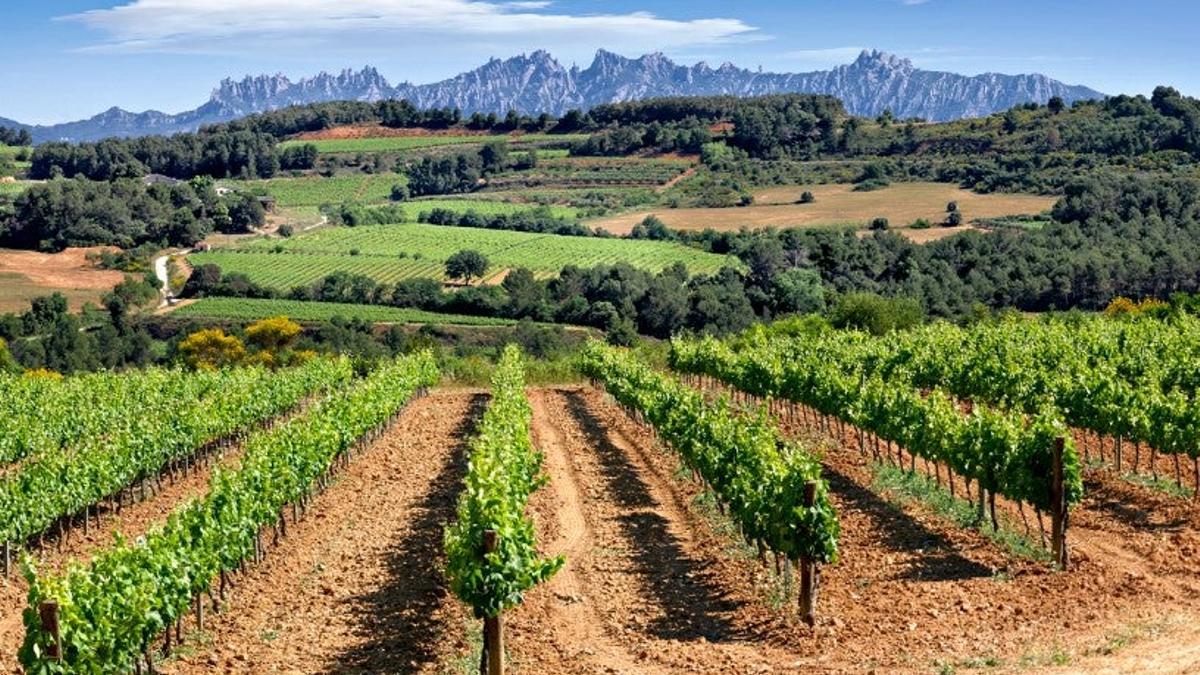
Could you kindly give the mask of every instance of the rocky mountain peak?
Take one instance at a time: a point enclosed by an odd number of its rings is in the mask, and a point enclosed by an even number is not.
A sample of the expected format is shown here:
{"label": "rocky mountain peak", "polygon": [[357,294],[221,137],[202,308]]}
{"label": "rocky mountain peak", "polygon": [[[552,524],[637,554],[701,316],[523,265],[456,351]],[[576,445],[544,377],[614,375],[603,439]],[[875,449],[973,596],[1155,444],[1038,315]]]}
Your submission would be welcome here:
{"label": "rocky mountain peak", "polygon": [[841,99],[850,114],[874,116],[889,108],[898,116],[942,120],[990,114],[1029,101],[1043,102],[1056,95],[1069,102],[1104,95],[1085,87],[1069,86],[1043,76],[986,74],[972,77],[917,69],[908,59],[876,50],[864,50],[854,62],[828,71],[790,74],[746,70],[727,62],[715,69],[704,63],[682,67],[660,52],[633,59],[600,48],[588,68],[565,68],[545,49],[505,59],[493,58],[480,67],[434,84],[392,84],[374,67],[320,74],[294,82],[280,74],[222,80],[209,102],[194,110],[174,115],[151,112],[136,114],[117,109],[81,122],[30,128],[36,140],[93,140],[109,136],[128,136],[189,131],[203,125],[286,106],[337,100],[374,101],[401,97],[422,108],[457,107],[466,114],[481,112],[563,113],[572,108],[586,109],[604,103],[668,96],[713,95],[751,96],[782,93],[828,94]]}
{"label": "rocky mountain peak", "polygon": [[884,70],[910,72],[916,69],[911,60],[878,50],[863,50],[851,67],[862,69]]}

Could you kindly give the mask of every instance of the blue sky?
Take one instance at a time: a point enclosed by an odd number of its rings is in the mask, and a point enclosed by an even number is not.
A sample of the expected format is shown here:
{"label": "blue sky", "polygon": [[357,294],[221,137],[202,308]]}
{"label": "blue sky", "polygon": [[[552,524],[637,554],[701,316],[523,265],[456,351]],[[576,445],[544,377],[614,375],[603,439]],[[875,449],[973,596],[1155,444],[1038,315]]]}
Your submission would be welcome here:
{"label": "blue sky", "polygon": [[1169,83],[1191,95],[1200,95],[1200,72],[1192,30],[1200,19],[1200,4],[1194,0],[774,0],[664,2],[619,0],[56,0],[51,2],[8,0],[4,9],[5,39],[0,40],[0,115],[29,123],[49,123],[83,118],[115,105],[132,110],[156,109],[173,112],[198,106],[222,77],[281,72],[296,78],[323,70],[376,65],[391,81],[431,82],[475,66],[491,56],[503,57],[544,47],[565,63],[587,64],[598,47],[633,56],[659,50],[680,61],[730,62],[777,71],[816,70],[851,61],[861,48],[878,48],[911,58],[919,67],[973,74],[983,72],[1038,72],[1110,93],[1148,93],[1156,84]]}

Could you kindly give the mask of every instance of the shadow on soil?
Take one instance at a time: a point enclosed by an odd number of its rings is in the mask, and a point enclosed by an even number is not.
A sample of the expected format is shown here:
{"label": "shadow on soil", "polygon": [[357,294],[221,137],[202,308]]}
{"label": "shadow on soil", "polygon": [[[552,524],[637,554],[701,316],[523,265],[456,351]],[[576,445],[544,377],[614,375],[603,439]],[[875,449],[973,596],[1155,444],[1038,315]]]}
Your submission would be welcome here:
{"label": "shadow on soil", "polygon": [[1173,518],[1164,518],[1163,511],[1170,511],[1171,501],[1186,503],[1184,499],[1154,496],[1150,497],[1145,494],[1146,488],[1113,484],[1117,479],[1107,478],[1102,481],[1089,479],[1085,481],[1085,491],[1088,507],[1104,514],[1116,521],[1134,529],[1152,531],[1177,531],[1187,527],[1192,520],[1186,516],[1180,516]]}
{"label": "shadow on soil", "polygon": [[371,640],[338,656],[333,673],[412,673],[435,661],[439,656],[436,647],[444,627],[437,616],[437,610],[449,595],[442,569],[443,526],[454,518],[456,502],[465,468],[468,441],[486,408],[488,395],[477,394],[471,399],[467,414],[454,432],[457,443],[430,486],[430,491],[416,508],[410,535],[394,543],[388,555],[389,578],[387,582],[366,597],[356,599],[355,604],[365,607],[356,630],[357,634],[371,636]]}
{"label": "shadow on soil", "polygon": [[611,442],[604,426],[590,411],[583,395],[576,391],[559,392],[566,400],[567,408],[584,433],[590,446],[594,448],[607,484],[607,492],[625,511],[619,521],[632,550],[639,574],[647,581],[647,590],[661,607],[663,615],[648,626],[648,630],[659,638],[687,641],[703,638],[711,643],[738,639],[733,626],[722,615],[736,610],[737,604],[724,598],[721,587],[706,571],[704,562],[691,558],[670,530],[666,519],[657,512],[659,506],[625,453]]}
{"label": "shadow on soil", "polygon": [[942,534],[932,531],[897,507],[870,490],[856,483],[848,477],[826,465],[823,470],[831,492],[841,502],[843,510],[858,511],[870,518],[874,528],[883,534],[881,544],[893,550],[913,553],[923,551],[913,557],[913,561],[904,572],[897,575],[896,579],[935,581],[949,581],[992,576],[992,572],[988,567],[963,557],[955,552],[953,543]]}

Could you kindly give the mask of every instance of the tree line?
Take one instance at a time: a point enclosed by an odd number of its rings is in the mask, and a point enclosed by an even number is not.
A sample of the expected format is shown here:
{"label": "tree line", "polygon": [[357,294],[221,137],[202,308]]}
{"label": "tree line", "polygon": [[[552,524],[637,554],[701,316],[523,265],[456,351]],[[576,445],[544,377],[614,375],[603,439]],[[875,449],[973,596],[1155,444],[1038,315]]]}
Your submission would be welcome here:
{"label": "tree line", "polygon": [[32,136],[27,129],[18,129],[0,126],[0,145],[5,145],[15,147],[33,146]]}
{"label": "tree line", "polygon": [[266,212],[256,196],[240,193],[218,196],[211,180],[200,178],[185,183],[145,185],[142,180],[125,178],[101,183],[78,178],[54,180],[33,186],[14,196],[0,196],[0,247],[57,251],[69,247],[108,246],[132,249],[145,244],[164,246],[192,246],[214,231],[228,233],[246,232],[263,224]]}

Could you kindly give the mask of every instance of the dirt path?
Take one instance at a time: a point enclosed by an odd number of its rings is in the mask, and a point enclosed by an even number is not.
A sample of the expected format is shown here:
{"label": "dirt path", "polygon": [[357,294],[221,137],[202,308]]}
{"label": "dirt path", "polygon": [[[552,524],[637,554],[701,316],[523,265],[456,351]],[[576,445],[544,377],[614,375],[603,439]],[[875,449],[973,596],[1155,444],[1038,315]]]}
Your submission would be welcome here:
{"label": "dirt path", "polygon": [[565,437],[568,431],[559,427],[564,417],[559,393],[540,390],[531,393],[530,399],[533,410],[532,434],[535,445],[545,454],[545,471],[554,479],[534,496],[531,507],[539,516],[539,539],[548,555],[566,555],[567,565],[542,589],[537,589],[513,616],[509,624],[515,627],[512,638],[513,653],[519,655],[519,664],[558,663],[572,672],[605,672],[640,673],[663,672],[646,663],[609,632],[595,603],[587,601],[587,593],[601,591],[590,586],[596,563],[595,535],[584,512],[584,486],[576,465],[580,460],[573,451],[578,450],[580,438],[577,432],[570,438]]}
{"label": "dirt path", "polygon": [[686,510],[690,495],[680,492],[669,457],[652,448],[652,439],[600,393],[590,389],[562,388],[533,391],[535,441],[545,453],[551,484],[535,495],[533,506],[548,553],[567,553],[568,565],[549,585],[535,589],[509,619],[509,642],[515,671],[522,673],[749,673],[796,663],[797,656],[759,638],[761,622],[771,621],[748,580],[754,575],[741,561],[724,556],[723,544]]}
{"label": "dirt path", "polygon": [[317,498],[310,512],[268,556],[265,562],[235,584],[229,610],[211,617],[201,642],[162,667],[166,673],[315,673],[439,672],[467,649],[464,635],[468,617],[445,589],[441,569],[442,526],[452,518],[465,458],[465,441],[486,404],[486,394],[443,390],[412,403],[393,429],[353,462],[332,487]]}

